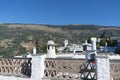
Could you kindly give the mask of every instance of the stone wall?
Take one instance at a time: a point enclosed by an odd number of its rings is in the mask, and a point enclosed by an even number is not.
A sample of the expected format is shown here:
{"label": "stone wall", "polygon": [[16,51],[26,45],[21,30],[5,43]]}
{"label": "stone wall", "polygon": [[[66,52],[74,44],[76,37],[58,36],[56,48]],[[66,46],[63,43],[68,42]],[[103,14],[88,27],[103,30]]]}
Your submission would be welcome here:
{"label": "stone wall", "polygon": [[111,80],[120,80],[120,59],[116,60],[110,60],[110,74]]}
{"label": "stone wall", "polygon": [[31,75],[31,58],[0,58],[0,74],[3,75],[9,75],[22,76],[30,77]]}
{"label": "stone wall", "polygon": [[[26,76],[22,75],[22,65],[25,66],[27,65],[22,63],[29,63],[29,59],[25,58],[26,59],[22,58],[1,58],[0,61],[1,66],[0,64],[0,69],[4,71],[1,71],[0,80],[42,80],[42,79],[44,75],[44,69],[45,71],[44,62],[46,57],[45,55],[42,55],[38,56],[32,56],[32,61],[31,61],[32,65],[31,67],[33,68],[30,68],[30,72],[29,72],[31,76]],[[28,71],[29,67],[25,67],[23,71],[27,72],[25,70],[27,69]],[[10,69],[12,68],[12,70],[9,70]],[[30,65],[31,65],[31,64],[27,64]],[[6,70],[7,68],[8,70]]]}
{"label": "stone wall", "polygon": [[[86,62],[84,59],[78,59],[60,58],[46,58],[46,55],[35,55],[37,56],[32,56],[32,59],[25,58],[0,58],[0,80],[43,80],[48,79],[46,80],[51,80],[50,78],[54,77],[57,78],[53,80],[60,79],[61,77],[65,77],[65,79],[68,79],[69,77],[74,78],[74,80],[80,79],[80,77],[84,78],[85,76],[90,77],[95,75],[97,74],[97,80],[105,80],[120,79],[120,65],[119,60],[111,60],[109,57],[105,56],[96,56],[96,63],[83,63]],[[27,67],[22,68],[22,65],[26,66],[30,66],[31,64],[31,69],[30,67]],[[29,76],[23,75],[26,74],[27,74],[30,73],[31,76]],[[28,68],[30,68],[30,72],[25,72],[28,71],[29,71]],[[27,65],[23,63],[28,63]],[[93,73],[97,73],[96,74],[93,75]],[[24,72],[24,74],[22,73]],[[89,67],[91,68],[88,68]]]}

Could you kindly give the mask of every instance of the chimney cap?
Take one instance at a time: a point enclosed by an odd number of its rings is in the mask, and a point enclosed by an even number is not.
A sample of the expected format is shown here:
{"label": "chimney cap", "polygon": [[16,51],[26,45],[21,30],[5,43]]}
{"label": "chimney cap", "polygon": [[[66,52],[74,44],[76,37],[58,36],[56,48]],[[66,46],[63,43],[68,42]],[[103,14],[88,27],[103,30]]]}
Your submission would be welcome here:
{"label": "chimney cap", "polygon": [[56,45],[53,40],[49,40],[47,43],[47,45]]}
{"label": "chimney cap", "polygon": [[91,37],[91,41],[97,41],[97,38],[95,37]]}

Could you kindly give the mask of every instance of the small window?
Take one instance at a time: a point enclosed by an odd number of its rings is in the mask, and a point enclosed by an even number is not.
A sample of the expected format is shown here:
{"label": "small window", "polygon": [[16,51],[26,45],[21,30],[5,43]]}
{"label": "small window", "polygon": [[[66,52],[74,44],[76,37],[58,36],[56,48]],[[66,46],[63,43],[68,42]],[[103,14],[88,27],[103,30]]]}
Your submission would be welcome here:
{"label": "small window", "polygon": [[48,46],[48,51],[50,48],[50,46]]}
{"label": "small window", "polygon": [[54,49],[54,46],[52,46],[52,49]]}

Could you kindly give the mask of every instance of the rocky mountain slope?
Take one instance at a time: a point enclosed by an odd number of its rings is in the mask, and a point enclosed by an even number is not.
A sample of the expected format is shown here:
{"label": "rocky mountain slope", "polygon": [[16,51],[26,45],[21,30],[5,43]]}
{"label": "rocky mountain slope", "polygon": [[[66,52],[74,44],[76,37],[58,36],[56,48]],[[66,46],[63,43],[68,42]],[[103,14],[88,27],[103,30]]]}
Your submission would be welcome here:
{"label": "rocky mountain slope", "polygon": [[118,27],[110,26],[106,26],[88,25],[52,25],[34,24],[10,24],[6,23],[4,24],[0,24],[0,55],[5,56],[11,56],[25,54],[27,52],[32,52],[32,48],[36,42],[39,43],[41,50],[40,52],[42,52],[43,46],[45,46],[48,40],[53,40],[59,45],[57,46],[62,45],[63,41],[66,39],[67,39],[72,43],[81,43],[85,41],[87,39],[92,36],[99,36],[104,33],[106,37],[119,37],[120,35],[120,28]]}

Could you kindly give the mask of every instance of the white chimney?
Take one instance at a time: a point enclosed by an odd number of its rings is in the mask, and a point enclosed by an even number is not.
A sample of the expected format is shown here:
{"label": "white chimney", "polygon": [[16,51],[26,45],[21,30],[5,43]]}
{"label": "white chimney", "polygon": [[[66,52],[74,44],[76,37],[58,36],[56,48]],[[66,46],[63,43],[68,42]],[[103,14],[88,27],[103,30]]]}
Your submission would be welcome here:
{"label": "white chimney", "polygon": [[97,41],[96,37],[92,37],[91,39],[92,43],[92,50],[96,53],[94,54],[98,53],[96,51],[96,41]]}
{"label": "white chimney", "polygon": [[85,44],[88,44],[87,40],[85,40]]}
{"label": "white chimney", "polygon": [[49,40],[47,44],[47,57],[50,58],[55,58],[56,56],[55,48],[55,44],[54,41],[50,40]]}
{"label": "white chimney", "polygon": [[64,43],[64,47],[67,47],[68,45],[68,40],[65,40]]}
{"label": "white chimney", "polygon": [[36,54],[37,53],[36,48],[37,47],[33,47],[33,54]]}
{"label": "white chimney", "polygon": [[73,50],[74,55],[76,52],[76,50]]}

